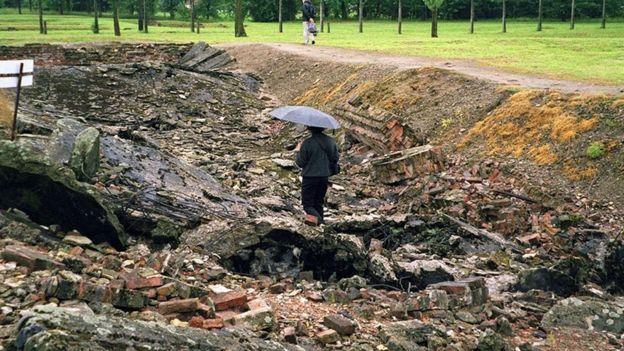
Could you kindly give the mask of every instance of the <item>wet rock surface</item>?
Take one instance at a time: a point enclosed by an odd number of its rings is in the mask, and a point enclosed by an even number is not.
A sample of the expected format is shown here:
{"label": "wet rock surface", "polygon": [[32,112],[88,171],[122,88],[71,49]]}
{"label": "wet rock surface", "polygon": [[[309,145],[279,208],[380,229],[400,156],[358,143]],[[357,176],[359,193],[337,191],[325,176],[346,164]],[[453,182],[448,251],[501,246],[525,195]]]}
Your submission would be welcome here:
{"label": "wet rock surface", "polygon": [[504,161],[486,160],[474,164],[421,144],[416,127],[397,115],[386,115],[352,100],[342,112],[348,131],[335,135],[342,153],[343,173],[334,178],[327,200],[327,224],[316,228],[303,225],[298,172],[292,161],[296,142],[306,134],[294,127],[268,118],[266,111],[282,103],[266,92],[262,79],[233,69],[233,57],[202,43],[192,46],[167,46],[148,60],[134,60],[127,49],[95,51],[68,49],[61,64],[38,68],[35,87],[25,90],[20,113],[20,137],[16,142],[0,141],[0,341],[9,350],[113,349],[358,350],[550,350],[550,340],[570,328],[605,341],[605,350],[621,347],[620,293],[622,245],[585,212],[528,195],[521,176],[507,173]]}

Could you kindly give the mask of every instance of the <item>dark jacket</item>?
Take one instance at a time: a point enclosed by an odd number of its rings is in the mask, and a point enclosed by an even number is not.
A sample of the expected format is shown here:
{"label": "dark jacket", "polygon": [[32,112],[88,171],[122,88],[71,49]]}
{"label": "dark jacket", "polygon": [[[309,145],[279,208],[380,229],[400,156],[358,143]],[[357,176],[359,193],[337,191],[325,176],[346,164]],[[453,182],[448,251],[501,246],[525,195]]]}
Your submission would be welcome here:
{"label": "dark jacket", "polygon": [[314,19],[316,18],[316,14],[315,9],[310,0],[306,0],[303,4],[302,6],[303,20],[304,22],[308,22],[310,19]]}
{"label": "dark jacket", "polygon": [[330,164],[337,164],[339,160],[339,153],[336,143],[333,138],[322,133],[314,134],[303,142],[301,148],[296,157],[296,163],[302,170],[302,177],[327,177],[331,175],[330,168]]}

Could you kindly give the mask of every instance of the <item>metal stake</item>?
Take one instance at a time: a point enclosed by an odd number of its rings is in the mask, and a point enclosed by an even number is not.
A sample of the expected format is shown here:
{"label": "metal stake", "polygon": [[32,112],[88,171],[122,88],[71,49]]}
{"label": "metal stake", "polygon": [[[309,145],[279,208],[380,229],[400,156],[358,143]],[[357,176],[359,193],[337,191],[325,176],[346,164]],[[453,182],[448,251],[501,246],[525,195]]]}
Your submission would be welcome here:
{"label": "metal stake", "polygon": [[12,130],[11,136],[11,140],[14,141],[15,140],[17,124],[17,117],[19,101],[21,90],[21,81],[22,81],[24,62],[20,63],[20,68],[18,76],[17,88],[16,101],[15,99],[14,112]]}

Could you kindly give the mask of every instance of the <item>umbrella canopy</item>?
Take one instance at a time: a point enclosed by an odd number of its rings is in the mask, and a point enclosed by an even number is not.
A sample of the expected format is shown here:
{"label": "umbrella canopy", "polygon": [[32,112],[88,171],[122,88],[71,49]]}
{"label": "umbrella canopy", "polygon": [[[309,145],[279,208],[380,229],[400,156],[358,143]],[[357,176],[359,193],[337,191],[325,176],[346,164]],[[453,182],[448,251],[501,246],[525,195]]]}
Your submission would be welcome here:
{"label": "umbrella canopy", "polygon": [[340,124],[331,116],[323,112],[313,108],[304,106],[286,106],[274,110],[270,112],[270,115],[279,119],[309,126],[330,129],[335,129],[340,128]]}

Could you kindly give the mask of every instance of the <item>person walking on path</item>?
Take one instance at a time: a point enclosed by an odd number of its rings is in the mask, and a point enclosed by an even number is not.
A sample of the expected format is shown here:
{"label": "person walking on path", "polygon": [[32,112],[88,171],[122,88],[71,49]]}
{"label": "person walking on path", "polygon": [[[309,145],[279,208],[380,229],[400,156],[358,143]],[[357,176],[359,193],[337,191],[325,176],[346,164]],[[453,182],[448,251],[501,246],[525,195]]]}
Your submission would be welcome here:
{"label": "person walking on path", "polygon": [[[303,208],[306,214],[306,222],[313,224],[320,224],[324,223],[324,201],[329,183],[329,177],[339,173],[339,168],[338,164],[339,158],[339,153],[336,143],[333,138],[323,133],[324,129],[316,127],[308,127],[311,133],[310,137],[299,143],[296,149],[298,152],[296,158],[296,163],[302,170],[302,190],[301,195]],[[316,218],[310,218],[311,215]]]}
{"label": "person walking on path", "polygon": [[316,44],[315,43],[315,34],[310,31],[310,25],[314,24],[314,20],[316,16],[316,12],[311,0],[302,0],[303,2],[302,6],[303,22],[303,30],[304,44],[308,45],[311,40],[312,45]]}

